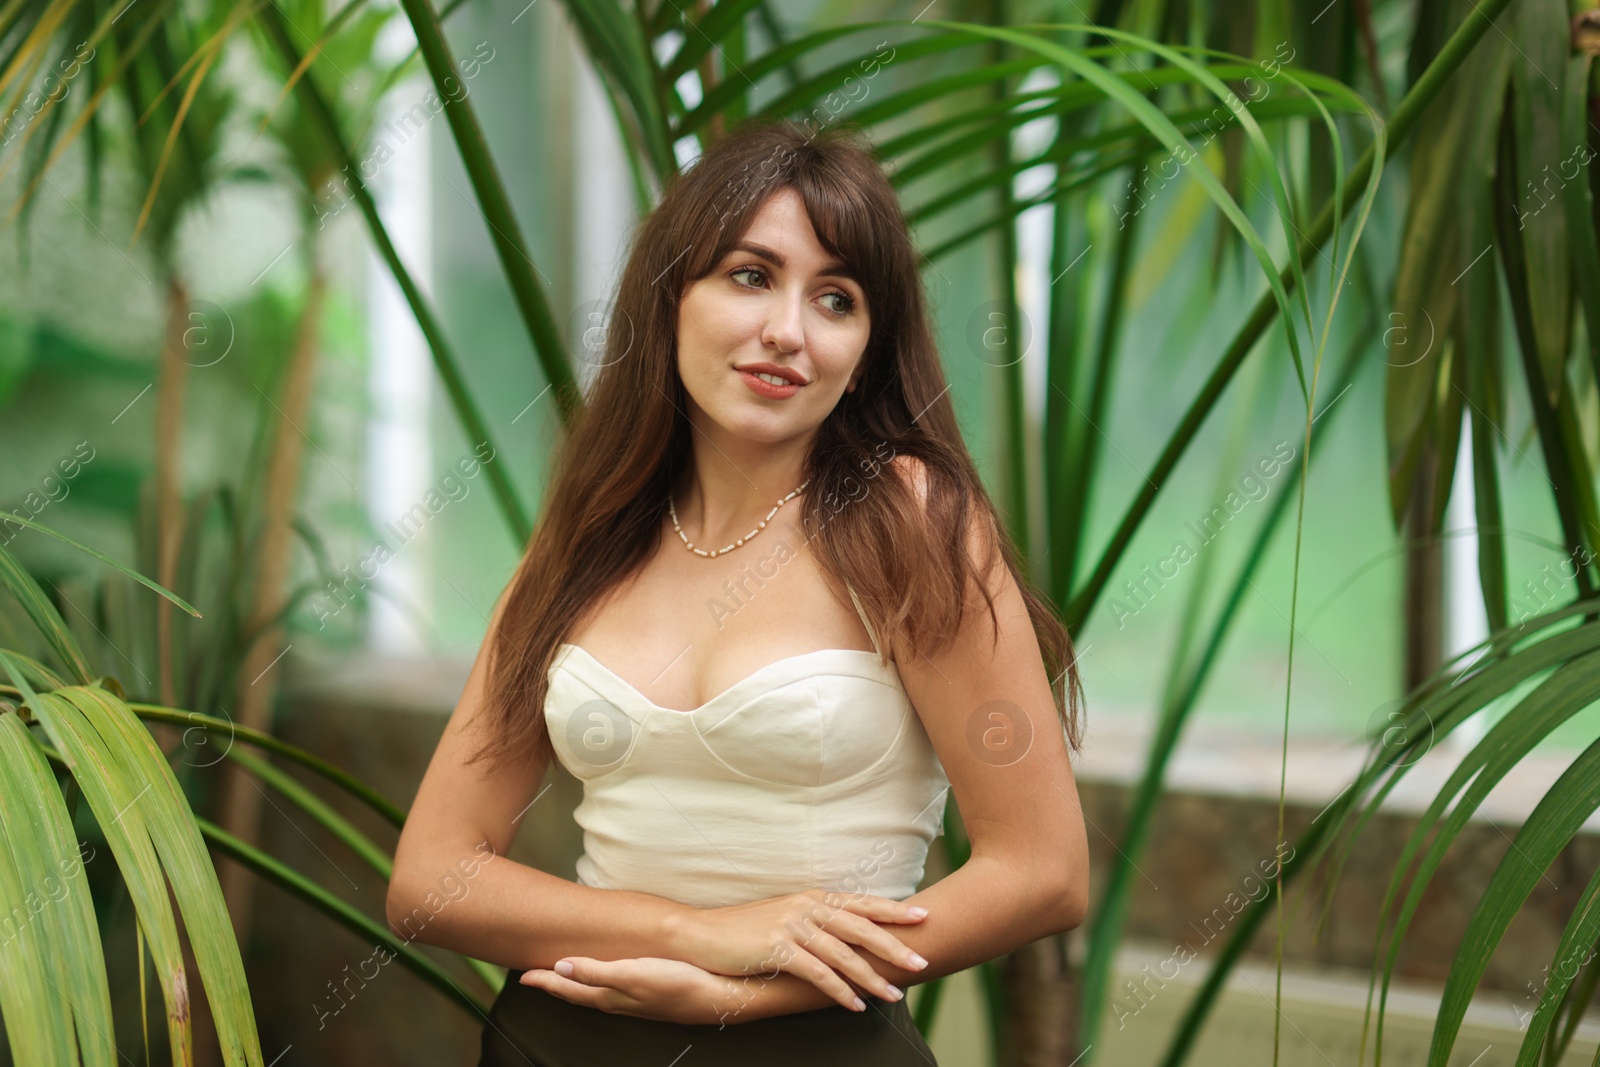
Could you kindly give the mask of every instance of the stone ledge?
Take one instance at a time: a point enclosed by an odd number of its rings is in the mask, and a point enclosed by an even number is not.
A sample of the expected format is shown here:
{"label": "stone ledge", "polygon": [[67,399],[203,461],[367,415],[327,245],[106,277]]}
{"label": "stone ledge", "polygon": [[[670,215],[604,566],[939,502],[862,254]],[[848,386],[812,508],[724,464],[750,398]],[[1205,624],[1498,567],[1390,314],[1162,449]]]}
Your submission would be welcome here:
{"label": "stone ledge", "polygon": [[[1102,1060],[1124,1067],[1155,1065],[1209,968],[1199,959],[1180,969],[1171,966],[1162,947],[1134,942],[1122,946],[1115,964],[1115,980],[1101,1025]],[[1358,970],[1285,964],[1282,975],[1281,1062],[1311,1064],[1371,1062],[1361,1058],[1363,1017],[1367,1009],[1370,974]],[[1273,964],[1249,962],[1234,968],[1196,1041],[1191,1063],[1266,1063],[1271,1061],[1278,978]],[[1477,1067],[1513,1067],[1536,997],[1479,992],[1469,1005],[1449,1062]],[[1442,995],[1437,985],[1395,981],[1390,987],[1384,1013],[1383,1063],[1424,1066]],[[1590,1064],[1600,1041],[1600,1025],[1581,1020],[1563,1064]],[[1365,1055],[1371,1058],[1376,1042],[1375,1030],[1366,1035]],[[1378,992],[1372,990],[1371,1022],[1376,1025]]]}
{"label": "stone ledge", "polygon": [[[1165,782],[1168,788],[1198,794],[1264,797],[1276,803],[1280,786],[1281,738],[1242,729],[1191,724],[1184,732],[1168,766]],[[1091,712],[1082,755],[1074,763],[1078,779],[1132,785],[1142,774],[1155,719],[1144,712],[1100,705]],[[1287,802],[1320,811],[1333,802],[1359,772],[1368,753],[1364,745],[1350,740],[1290,735],[1283,788]],[[1521,825],[1550,786],[1579,753],[1575,750],[1561,754],[1532,753],[1515,766],[1484,800],[1470,818],[1513,828]],[[1471,745],[1452,734],[1431,747],[1406,773],[1379,810],[1416,815],[1424,812]],[[1600,833],[1599,811],[1584,823],[1581,834]]]}

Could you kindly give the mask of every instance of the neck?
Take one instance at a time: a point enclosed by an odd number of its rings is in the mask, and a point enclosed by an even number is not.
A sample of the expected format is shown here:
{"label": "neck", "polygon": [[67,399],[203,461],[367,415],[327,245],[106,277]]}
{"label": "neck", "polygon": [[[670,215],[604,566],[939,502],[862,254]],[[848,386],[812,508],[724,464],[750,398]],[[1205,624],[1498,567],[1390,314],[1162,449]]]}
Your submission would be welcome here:
{"label": "neck", "polygon": [[[680,481],[674,495],[679,524],[697,548],[720,548],[751,532],[774,506],[803,483],[805,450],[790,445],[750,447],[731,452],[727,447],[716,448],[696,437],[692,467]],[[786,507],[797,505],[801,497],[794,498]]]}

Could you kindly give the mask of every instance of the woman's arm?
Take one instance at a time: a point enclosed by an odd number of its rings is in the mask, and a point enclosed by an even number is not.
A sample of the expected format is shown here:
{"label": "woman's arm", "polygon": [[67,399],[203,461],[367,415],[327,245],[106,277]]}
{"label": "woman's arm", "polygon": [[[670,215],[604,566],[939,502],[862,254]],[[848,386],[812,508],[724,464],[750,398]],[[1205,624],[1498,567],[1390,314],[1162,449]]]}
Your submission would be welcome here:
{"label": "woman's arm", "polygon": [[[930,961],[926,969],[910,970],[886,961],[864,947],[856,950],[875,972],[900,989],[966,969],[1046,936],[1075,927],[1083,918],[1071,909],[1070,894],[1029,884],[1019,873],[1028,869],[1025,861],[973,856],[957,871],[904,901],[930,908],[930,915],[915,927],[878,923]],[[835,1005],[837,1001],[814,984],[788,973],[731,977],[733,1009],[725,1009],[724,1023],[733,1024]],[[883,1010],[882,998],[846,977],[870,1010]]]}
{"label": "woman's arm", "polygon": [[668,899],[643,893],[587,887],[487,852],[470,875],[476,858],[470,848],[445,848],[422,857],[408,856],[403,882],[398,861],[385,904],[389,927],[401,939],[433,944],[513,970],[550,968],[562,957],[579,955],[610,959],[666,955],[663,920],[686,906]]}
{"label": "woman's arm", "polygon": [[[905,901],[929,908],[931,914],[915,927],[889,926],[899,939],[930,962],[926,969],[910,970],[884,960],[866,948],[857,951],[874,971],[900,989],[970,968],[1039,939],[1078,926],[1084,916],[1071,905],[1071,894],[1044,885],[1030,884],[1025,875],[1031,861],[973,856],[961,868]],[[751,1002],[740,1020],[811,1010],[834,1002],[814,985],[786,973],[771,979],[759,975],[743,980]],[[871,1005],[872,1001],[864,991],[862,997]]]}
{"label": "woman's arm", "polygon": [[[478,653],[462,694],[427,769],[400,836],[386,900],[387,920],[396,936],[439,946],[512,969],[548,968],[565,955],[617,958],[667,955],[665,921],[689,907],[651,894],[587,887],[510,860],[505,856],[547,770],[547,756],[488,772],[486,763],[468,767],[466,759],[486,737],[484,718],[488,639]],[[489,633],[499,625],[504,595],[490,618]]]}
{"label": "woman's arm", "polygon": [[[563,978],[544,968],[522,976],[524,983],[539,986],[574,1003],[672,1021],[735,1025],[778,1015],[800,1013],[838,1004],[836,998],[808,980],[786,972],[728,976],[693,968],[694,979],[676,970],[651,968],[677,956],[605,962],[575,953]],[[1078,914],[1059,917],[1065,894],[1053,893],[1040,900],[1013,876],[1022,864],[974,856],[961,869],[907,900],[950,914],[948,921],[924,920],[915,930],[893,923],[896,937],[934,955],[928,969],[912,971],[890,964],[863,947],[856,951],[877,974],[900,987],[950,974],[1082,921]],[[869,989],[845,975],[844,980],[866,1004],[865,1010],[884,1010],[885,1004]],[[685,1005],[685,988],[705,990]]]}

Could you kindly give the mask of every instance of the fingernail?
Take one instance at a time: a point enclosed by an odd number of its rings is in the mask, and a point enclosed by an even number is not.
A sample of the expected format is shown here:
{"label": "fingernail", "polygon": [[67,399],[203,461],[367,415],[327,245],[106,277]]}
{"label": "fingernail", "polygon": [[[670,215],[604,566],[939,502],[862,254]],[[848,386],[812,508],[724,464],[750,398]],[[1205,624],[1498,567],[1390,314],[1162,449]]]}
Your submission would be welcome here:
{"label": "fingernail", "polygon": [[892,984],[888,984],[888,988],[891,1000],[896,1002],[902,999],[905,994],[900,989]]}
{"label": "fingernail", "polygon": [[574,971],[574,966],[569,960],[561,960],[554,965],[554,969],[559,975],[570,977]]}
{"label": "fingernail", "polygon": [[854,997],[854,1010],[859,1011],[864,1011],[866,1007],[865,1003],[858,997]]}
{"label": "fingernail", "polygon": [[916,918],[922,918],[927,916],[928,912],[927,908],[920,906],[913,906],[908,909],[908,914]]}
{"label": "fingernail", "polygon": [[924,968],[928,965],[928,961],[913,951],[909,958],[912,966],[918,969]]}

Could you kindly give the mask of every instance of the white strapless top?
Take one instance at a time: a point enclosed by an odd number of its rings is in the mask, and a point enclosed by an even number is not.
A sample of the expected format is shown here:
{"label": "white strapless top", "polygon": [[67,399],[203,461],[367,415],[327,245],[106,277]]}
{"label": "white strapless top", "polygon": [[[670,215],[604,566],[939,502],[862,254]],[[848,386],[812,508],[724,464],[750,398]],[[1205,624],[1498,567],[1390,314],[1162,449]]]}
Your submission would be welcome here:
{"label": "white strapless top", "polygon": [[695,709],[684,711],[659,707],[580,646],[563,643],[552,663],[544,712],[557,760],[583,783],[584,796],[573,815],[583,830],[584,850],[576,865],[580,885],[645,892],[704,908],[738,904],[814,887],[904,900],[917,890],[930,841],[941,834],[948,779],[893,664],[880,663],[878,652],[829,648],[780,659],[756,671]]}

